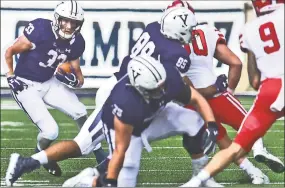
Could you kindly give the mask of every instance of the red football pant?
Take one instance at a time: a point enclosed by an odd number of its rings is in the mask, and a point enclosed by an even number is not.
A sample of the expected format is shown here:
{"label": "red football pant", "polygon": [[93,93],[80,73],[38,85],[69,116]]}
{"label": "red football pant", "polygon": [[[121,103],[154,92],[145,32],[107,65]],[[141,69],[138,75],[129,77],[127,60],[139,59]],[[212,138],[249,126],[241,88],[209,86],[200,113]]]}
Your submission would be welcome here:
{"label": "red football pant", "polygon": [[264,136],[276,120],[284,115],[284,107],[282,112],[275,112],[271,111],[270,107],[272,103],[274,103],[282,87],[282,83],[281,79],[267,79],[262,82],[255,100],[253,105],[243,121],[241,126],[235,139],[234,142],[240,145],[245,151],[249,152],[257,139]]}
{"label": "red football pant", "polygon": [[[207,100],[214,114],[218,128],[219,133],[217,137],[217,141],[223,138],[227,133],[225,128],[223,127],[222,123],[226,124],[230,126],[236,130],[238,130],[247,112],[241,104],[239,100],[232,95],[232,94],[228,92],[224,92],[224,93],[217,97],[213,98]],[[194,110],[193,106],[188,105],[185,107]]]}

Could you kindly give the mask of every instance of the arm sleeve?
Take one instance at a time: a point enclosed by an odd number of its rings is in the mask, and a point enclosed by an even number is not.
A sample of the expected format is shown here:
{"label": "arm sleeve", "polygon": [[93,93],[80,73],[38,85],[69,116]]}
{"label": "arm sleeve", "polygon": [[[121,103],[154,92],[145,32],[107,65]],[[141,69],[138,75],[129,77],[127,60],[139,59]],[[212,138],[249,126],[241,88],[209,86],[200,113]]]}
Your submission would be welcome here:
{"label": "arm sleeve", "polygon": [[40,36],[41,38],[41,29],[43,26],[41,28],[41,19],[38,19],[34,20],[28,23],[28,24],[24,29],[23,33],[27,39],[31,42],[36,45],[41,39]]}
{"label": "arm sleeve", "polygon": [[208,47],[212,54],[213,55],[214,55],[216,48],[217,44],[226,44],[226,40],[225,37],[221,31],[220,31],[215,27],[213,27],[207,26],[207,29],[205,29],[205,35]]}
{"label": "arm sleeve", "polygon": [[142,107],[140,107],[140,103],[139,103],[131,96],[125,96],[126,98],[119,100],[117,100],[116,104],[113,104],[113,114],[117,116],[118,119],[125,123],[135,127],[141,124],[143,124],[143,115]]}

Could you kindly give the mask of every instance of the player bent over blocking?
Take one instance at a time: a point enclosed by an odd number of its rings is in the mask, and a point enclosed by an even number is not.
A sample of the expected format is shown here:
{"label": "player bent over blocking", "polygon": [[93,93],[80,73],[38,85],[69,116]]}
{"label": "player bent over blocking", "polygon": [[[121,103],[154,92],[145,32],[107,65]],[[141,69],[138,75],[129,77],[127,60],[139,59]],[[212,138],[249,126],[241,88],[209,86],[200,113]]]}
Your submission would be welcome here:
{"label": "player bent over blocking", "polygon": [[[228,136],[226,130],[221,123],[229,125],[236,130],[238,130],[247,112],[241,104],[239,100],[234,97],[233,92],[238,84],[240,77],[242,68],[242,64],[238,57],[227,47],[224,35],[217,29],[206,24],[198,24],[192,32],[192,42],[183,47],[188,51],[191,62],[191,66],[186,74],[186,78],[191,80],[194,86],[207,100],[213,111],[219,127],[219,133],[217,139],[217,143],[220,149],[226,149],[232,142]],[[271,168],[283,168],[284,166],[280,159],[267,152],[263,145],[261,137],[253,146],[253,152],[254,156],[259,162],[263,162]],[[246,172],[252,180],[252,184],[261,184],[269,182],[268,177],[257,168],[246,158],[241,158],[235,162],[238,166]],[[193,171],[192,175],[196,176],[201,169],[198,169],[208,164],[207,156],[204,156],[201,149],[190,148],[184,147],[192,155],[192,165]],[[229,82],[227,82],[227,77],[224,75],[216,76],[213,67],[213,60],[214,58],[227,65],[229,65]],[[179,1],[175,1],[167,8],[188,6],[190,10],[194,10],[187,2]],[[183,140],[184,145],[188,142],[197,142],[198,138],[190,138],[184,135]],[[193,109],[192,105],[185,108]],[[196,44],[202,43],[202,48]],[[265,159],[261,161],[257,159]],[[206,183],[210,183],[208,180]]]}
{"label": "player bent over blocking", "polygon": [[[37,141],[36,152],[46,149],[58,137],[58,126],[46,107],[46,104],[55,108],[63,112],[73,118],[81,129],[87,118],[87,112],[85,107],[78,99],[72,90],[65,85],[76,88],[83,86],[84,79],[81,72],[79,58],[85,50],[85,42],[80,32],[84,19],[84,11],[76,1],[66,1],[57,5],[54,12],[54,21],[39,18],[32,21],[25,27],[23,34],[12,45],[8,47],[5,54],[7,77],[8,83],[11,89],[12,96],[23,110],[37,127],[39,130]],[[52,161],[43,166],[52,174],[56,176],[61,176],[61,171],[58,165]],[[73,73],[66,73],[58,71],[54,73],[59,63],[69,62],[72,67]],[[13,55],[20,54],[19,60],[13,72]]]}
{"label": "player bent over blocking", "polygon": [[[202,129],[204,123],[198,114],[191,110],[186,109],[170,101],[175,100],[181,103],[186,104],[190,102],[196,106],[199,110],[209,127],[217,127],[210,108],[205,99],[196,91],[192,88],[184,84],[177,70],[172,66],[168,64],[162,64],[153,58],[143,55],[139,55],[131,60],[128,64],[128,76],[125,76],[116,84],[104,105],[102,111],[102,121],[105,135],[109,144],[109,150],[112,155],[109,164],[107,174],[101,174],[100,177],[89,168],[84,170],[77,176],[69,180],[63,185],[81,186],[85,186],[89,187],[93,186],[122,187],[135,187],[139,170],[142,151],[144,147],[149,148],[148,141],[153,141],[163,139],[177,134],[186,133],[190,135],[195,135]],[[179,122],[175,124],[174,119]],[[213,132],[209,133],[213,136]]]}
{"label": "player bent over blocking", "polygon": [[[284,115],[284,41],[279,39],[284,39],[284,1],[278,1],[273,3],[270,1],[253,1],[253,7],[254,5],[258,17],[251,22],[246,24],[240,37],[241,49],[249,54],[248,70],[249,80],[253,88],[259,91],[253,105],[243,121],[238,133],[233,142],[228,148],[217,153],[206,167],[196,176],[184,185],[186,187],[197,187],[199,186],[210,177],[214,176],[221,171],[233,161],[246,155],[250,150],[257,139],[263,136],[276,120]],[[273,163],[271,169],[278,173],[284,172],[284,168],[279,168]],[[268,37],[271,39],[275,38],[273,45],[269,46],[265,42],[270,39]]]}

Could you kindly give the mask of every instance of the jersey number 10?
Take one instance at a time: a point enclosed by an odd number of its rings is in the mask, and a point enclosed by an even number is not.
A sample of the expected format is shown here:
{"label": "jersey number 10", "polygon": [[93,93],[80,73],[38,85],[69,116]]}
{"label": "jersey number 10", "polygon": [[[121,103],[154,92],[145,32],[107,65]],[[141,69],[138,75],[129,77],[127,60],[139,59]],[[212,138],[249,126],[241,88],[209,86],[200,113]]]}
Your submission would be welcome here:
{"label": "jersey number 10", "polygon": [[259,28],[260,37],[263,42],[272,41],[273,45],[269,46],[269,45],[264,47],[264,51],[268,54],[270,54],[279,50],[280,49],[280,45],[275,28],[273,23],[272,22],[268,22],[266,23],[261,25]]}

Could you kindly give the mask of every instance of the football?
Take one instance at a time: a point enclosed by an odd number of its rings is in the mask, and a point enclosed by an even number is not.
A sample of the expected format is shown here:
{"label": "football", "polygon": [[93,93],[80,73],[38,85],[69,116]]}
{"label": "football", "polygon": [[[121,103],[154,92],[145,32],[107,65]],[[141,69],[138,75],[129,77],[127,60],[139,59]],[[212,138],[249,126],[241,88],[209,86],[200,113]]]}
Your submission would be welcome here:
{"label": "football", "polygon": [[58,68],[62,69],[65,73],[71,73],[72,71],[70,63],[66,62],[64,63],[62,63],[58,65],[57,70],[58,72]]}

